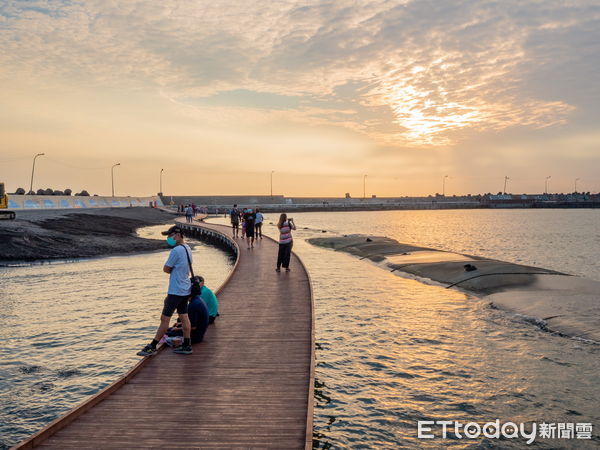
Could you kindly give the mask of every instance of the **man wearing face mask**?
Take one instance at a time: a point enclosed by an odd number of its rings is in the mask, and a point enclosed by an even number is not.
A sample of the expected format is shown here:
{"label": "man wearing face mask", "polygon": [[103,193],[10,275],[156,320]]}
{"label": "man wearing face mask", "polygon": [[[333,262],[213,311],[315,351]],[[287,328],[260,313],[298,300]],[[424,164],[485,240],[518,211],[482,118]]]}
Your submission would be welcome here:
{"label": "man wearing face mask", "polygon": [[191,354],[192,350],[190,338],[191,327],[188,315],[188,300],[191,295],[191,283],[189,278],[190,266],[192,259],[192,253],[190,247],[184,243],[183,230],[176,225],[161,233],[168,236],[167,243],[173,248],[163,268],[164,272],[169,274],[169,282],[168,293],[165,299],[158,329],[153,341],[136,354],[140,356],[149,356],[156,353],[156,346],[169,327],[170,319],[176,309],[182,324],[184,341],[182,345],[174,350],[175,353],[184,354]]}

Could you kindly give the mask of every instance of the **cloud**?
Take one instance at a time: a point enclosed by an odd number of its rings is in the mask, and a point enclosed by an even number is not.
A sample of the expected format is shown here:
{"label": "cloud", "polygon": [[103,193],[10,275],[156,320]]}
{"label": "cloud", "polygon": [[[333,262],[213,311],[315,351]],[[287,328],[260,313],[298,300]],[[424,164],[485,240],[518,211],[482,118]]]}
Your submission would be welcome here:
{"label": "cloud", "polygon": [[[465,134],[516,127],[550,127],[566,123],[577,106],[569,95],[543,89],[544,79],[536,79],[540,66],[558,68],[554,55],[565,53],[562,37],[592,33],[599,17],[598,8],[584,0],[568,2],[474,1],[419,0],[390,2],[381,0],[298,1],[267,2],[249,1],[192,2],[181,0],[95,0],[82,2],[48,1],[7,1],[0,8],[0,79],[29,78],[51,83],[71,82],[83,86],[117,87],[135,90],[156,89],[185,106],[203,108],[228,106],[251,109],[273,109],[272,116],[259,113],[265,120],[281,120],[281,109],[287,109],[286,121],[343,127],[367,137],[382,146],[445,146],[460,143]],[[575,56],[568,59],[581,64],[586,72],[579,75],[582,79],[593,79],[599,65]],[[197,98],[209,99],[199,106]]]}

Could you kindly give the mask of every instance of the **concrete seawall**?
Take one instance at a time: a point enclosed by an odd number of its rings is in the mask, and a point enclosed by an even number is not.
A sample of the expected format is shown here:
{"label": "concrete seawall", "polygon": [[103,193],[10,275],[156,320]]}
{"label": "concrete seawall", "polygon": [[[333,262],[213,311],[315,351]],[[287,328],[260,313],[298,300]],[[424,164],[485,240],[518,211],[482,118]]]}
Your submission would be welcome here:
{"label": "concrete seawall", "polygon": [[62,196],[28,195],[9,195],[8,208],[15,211],[24,210],[55,209],[75,209],[98,208],[137,207],[149,207],[151,204],[159,207],[163,206],[162,201],[159,196],[137,197],[118,197],[96,196]]}

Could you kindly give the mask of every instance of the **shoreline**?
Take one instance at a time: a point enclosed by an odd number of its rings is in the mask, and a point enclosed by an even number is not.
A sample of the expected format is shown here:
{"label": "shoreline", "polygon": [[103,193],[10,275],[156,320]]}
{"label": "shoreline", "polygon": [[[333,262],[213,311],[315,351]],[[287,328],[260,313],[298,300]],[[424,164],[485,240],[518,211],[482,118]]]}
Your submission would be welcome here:
{"label": "shoreline", "polygon": [[8,266],[20,263],[43,263],[66,260],[75,260],[105,256],[116,256],[164,249],[165,245],[162,240],[143,238],[136,235],[136,230],[141,227],[171,223],[176,216],[166,211],[145,207],[119,208],[68,210],[40,210],[19,212],[15,221],[0,221],[0,266]]}
{"label": "shoreline", "polygon": [[530,318],[543,330],[574,338],[600,343],[600,326],[597,321],[600,304],[597,294],[600,290],[600,282],[552,270],[500,261],[482,257],[455,253],[400,243],[393,239],[377,236],[355,235],[340,237],[311,238],[307,241],[313,245],[348,253],[361,259],[367,259],[384,269],[440,283],[446,288],[457,288],[489,301],[496,307]]}

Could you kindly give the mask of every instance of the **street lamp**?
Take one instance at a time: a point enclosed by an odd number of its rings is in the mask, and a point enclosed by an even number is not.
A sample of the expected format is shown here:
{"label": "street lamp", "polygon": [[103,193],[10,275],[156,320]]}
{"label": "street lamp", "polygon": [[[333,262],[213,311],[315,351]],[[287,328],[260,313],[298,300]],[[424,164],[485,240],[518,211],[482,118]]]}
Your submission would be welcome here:
{"label": "street lamp", "polygon": [[548,192],[548,181],[551,177],[552,176],[547,176],[545,179],[545,192],[543,193],[547,194]]}
{"label": "street lamp", "polygon": [[363,177],[363,199],[366,199],[366,180],[367,176],[366,173]]}
{"label": "street lamp", "polygon": [[448,174],[447,176],[446,174],[443,178],[443,192],[442,194],[445,198],[445,184],[446,178],[449,178]]}
{"label": "street lamp", "polygon": [[120,163],[115,163],[111,168],[111,173],[112,191],[112,197],[114,197],[114,167],[119,166],[120,166]]}
{"label": "street lamp", "polygon": [[505,176],[504,179],[504,188],[503,193],[506,194],[506,190],[507,180],[511,179],[507,176]]}
{"label": "street lamp", "polygon": [[32,188],[33,184],[34,174],[36,158],[39,156],[42,156],[46,154],[44,153],[39,153],[35,155],[33,160],[32,173],[31,177],[30,190],[29,192],[32,192]]}
{"label": "street lamp", "polygon": [[275,171],[273,169],[270,174],[270,195],[272,198],[273,194],[273,175]]}
{"label": "street lamp", "polygon": [[160,174],[160,186],[159,195],[163,196],[162,195],[163,191],[162,190],[162,174],[164,170],[165,169],[161,169]]}
{"label": "street lamp", "polygon": [[575,191],[573,192],[577,193],[578,192],[577,189],[577,181],[581,179],[580,178],[576,178],[575,181]]}

